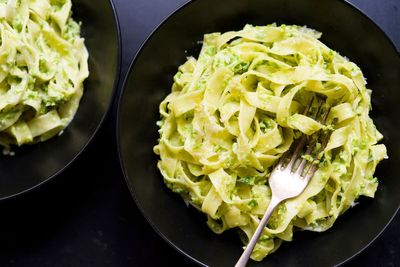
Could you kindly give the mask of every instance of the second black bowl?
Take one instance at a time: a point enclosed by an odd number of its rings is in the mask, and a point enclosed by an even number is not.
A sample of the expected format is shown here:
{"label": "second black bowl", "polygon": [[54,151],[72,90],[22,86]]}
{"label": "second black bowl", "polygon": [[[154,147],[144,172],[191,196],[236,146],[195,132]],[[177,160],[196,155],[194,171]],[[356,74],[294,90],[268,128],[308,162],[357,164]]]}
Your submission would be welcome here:
{"label": "second black bowl", "polygon": [[188,55],[197,56],[203,34],[217,31],[222,32],[241,29],[245,24],[263,25],[272,23],[306,25],[323,33],[322,41],[360,66],[368,80],[369,86],[373,91],[373,109],[372,116],[385,137],[384,142],[387,146],[390,159],[383,162],[379,167],[376,175],[380,178],[380,185],[375,199],[362,199],[361,204],[347,211],[335,224],[333,228],[323,233],[300,232],[294,233],[294,241],[283,245],[278,251],[268,257],[261,263],[251,262],[250,266],[331,266],[344,262],[361,251],[381,233],[399,208],[400,196],[397,191],[400,186],[400,181],[397,177],[400,173],[400,130],[398,126],[400,94],[399,88],[400,80],[400,61],[398,53],[393,45],[381,30],[369,19],[355,8],[343,1],[335,0],[253,0],[249,1],[235,0],[196,0],[188,4],[176,12],[163,23],[158,28],[146,42],[133,63],[125,83],[125,89],[120,100],[118,134],[120,156],[126,179],[137,204],[149,222],[162,237],[184,254],[201,264],[213,266],[233,266],[243,250],[234,230],[220,236],[213,233],[207,227],[205,217],[192,208],[187,208],[181,198],[166,188],[156,166],[157,159],[152,150],[157,141],[158,136],[156,122],[159,118],[158,107],[161,100],[169,93],[177,67],[184,62]]}
{"label": "second black bowl", "polygon": [[72,0],[73,19],[82,22],[81,35],[85,40],[85,44],[89,52],[89,77],[84,84],[84,93],[77,112],[74,118],[62,135],[53,138],[45,142],[32,145],[28,145],[15,149],[15,156],[1,156],[0,163],[0,199],[9,198],[30,190],[56,176],[75,160],[91,140],[99,128],[111,104],[114,94],[114,89],[119,77],[120,51],[120,42],[118,22],[111,0],[100,0],[96,1],[86,0]]}

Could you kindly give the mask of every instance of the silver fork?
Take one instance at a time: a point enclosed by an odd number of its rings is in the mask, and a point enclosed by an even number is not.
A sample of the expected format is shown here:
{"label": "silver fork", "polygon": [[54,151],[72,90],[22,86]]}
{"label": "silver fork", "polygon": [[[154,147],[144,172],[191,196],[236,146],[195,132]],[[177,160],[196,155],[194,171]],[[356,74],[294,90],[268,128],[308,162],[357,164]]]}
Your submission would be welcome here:
{"label": "silver fork", "polygon": [[[286,156],[282,156],[278,163],[273,170],[269,178],[269,185],[271,189],[272,195],[269,205],[255,232],[249,242],[246,248],[234,267],[245,267],[252,252],[256,244],[276,207],[283,201],[297,196],[301,194],[318,168],[316,164],[309,163],[304,157],[300,160],[300,155],[306,143],[307,137],[303,135],[294,150],[289,162],[285,165],[285,161],[288,159],[289,153],[286,154]],[[304,155],[310,155],[314,149],[317,142],[315,140],[314,144],[309,144]],[[324,146],[325,147],[328,140],[327,135],[322,142],[320,152]],[[307,114],[313,101],[313,99],[305,109],[304,114]],[[321,123],[325,123],[329,111],[324,116]],[[313,117],[315,118],[322,106],[319,106],[316,113]]]}

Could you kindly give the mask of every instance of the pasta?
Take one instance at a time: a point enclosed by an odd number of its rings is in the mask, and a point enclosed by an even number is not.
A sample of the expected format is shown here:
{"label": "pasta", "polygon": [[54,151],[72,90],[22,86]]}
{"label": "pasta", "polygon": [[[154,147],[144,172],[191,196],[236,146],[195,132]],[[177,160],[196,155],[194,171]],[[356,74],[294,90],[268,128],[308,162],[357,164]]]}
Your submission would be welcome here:
{"label": "pasta", "polygon": [[[270,201],[271,193],[268,183],[268,177],[275,163],[301,135],[307,135],[311,141],[321,134],[328,136],[328,141],[325,147],[318,140],[317,147],[323,151],[315,151],[306,159],[320,166],[303,193],[297,197],[283,202],[274,212],[251,256],[253,260],[259,261],[277,249],[283,241],[292,241],[294,230],[299,229],[321,232],[329,229],[340,215],[353,205],[359,196],[374,197],[379,181],[373,176],[378,162],[387,157],[385,145],[377,143],[382,138],[369,115],[371,90],[366,88],[366,82],[358,66],[320,42],[321,33],[305,27],[273,24],[266,26],[246,25],[242,30],[234,32],[206,34],[198,60],[190,56],[175,75],[171,93],[160,104],[161,119],[158,123],[160,138],[153,151],[160,156],[158,167],[168,188],[179,194],[194,207],[208,216],[207,224],[216,234],[236,227],[245,245],[253,234]],[[302,113],[309,102],[316,118]],[[321,116],[327,116],[326,124],[321,122]]]}
{"label": "pasta", "polygon": [[7,0],[0,2],[0,32],[1,36],[0,57],[0,143],[4,148],[9,149],[11,145],[19,145],[44,141],[57,134],[67,126],[74,116],[83,92],[83,82],[88,76],[88,53],[84,44],[84,39],[80,37],[80,25],[71,18],[71,0]]}

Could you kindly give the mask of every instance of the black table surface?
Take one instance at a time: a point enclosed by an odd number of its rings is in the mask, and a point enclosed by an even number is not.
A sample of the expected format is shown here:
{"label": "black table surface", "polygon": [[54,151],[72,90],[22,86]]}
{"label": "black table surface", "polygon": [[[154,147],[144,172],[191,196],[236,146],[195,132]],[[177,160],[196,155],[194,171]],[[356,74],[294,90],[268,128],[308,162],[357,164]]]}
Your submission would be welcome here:
{"label": "black table surface", "polygon": [[[196,266],[163,241],[148,224],[136,206],[125,183],[118,161],[115,136],[116,100],[112,109],[96,137],[81,157],[60,176],[30,193],[0,203],[0,266],[160,266],[168,263],[168,266]],[[122,38],[122,61],[121,76],[118,88],[119,93],[130,63],[141,44],[159,23],[186,0],[115,0],[114,4],[119,18]],[[345,266],[400,266],[400,214],[398,214],[384,233],[369,247]],[[400,49],[400,0],[350,0],[378,23],[389,36]]]}

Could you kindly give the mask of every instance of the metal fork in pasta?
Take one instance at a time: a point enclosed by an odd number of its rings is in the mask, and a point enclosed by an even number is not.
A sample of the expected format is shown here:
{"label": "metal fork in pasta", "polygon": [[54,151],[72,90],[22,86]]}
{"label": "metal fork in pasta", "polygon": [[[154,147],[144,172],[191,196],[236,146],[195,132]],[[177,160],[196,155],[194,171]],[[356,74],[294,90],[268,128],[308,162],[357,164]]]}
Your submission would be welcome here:
{"label": "metal fork in pasta", "polygon": [[[312,138],[303,134],[296,146],[284,155],[281,158],[273,170],[269,178],[269,184],[272,194],[269,205],[255,232],[249,242],[246,248],[242,254],[235,267],[242,267],[246,266],[248,260],[255,246],[270,218],[273,212],[282,201],[293,198],[301,194],[318,168],[318,165],[312,162],[307,159],[315,149],[322,152],[327,143],[329,134],[319,134],[318,138]],[[320,102],[316,111],[312,117],[314,119],[321,113],[322,105]],[[322,116],[321,123],[325,123],[329,113],[329,109]],[[308,115],[313,100],[312,100],[303,113]],[[321,147],[317,148],[318,139],[321,139],[322,136]],[[306,151],[302,153],[305,146],[306,146]],[[307,146],[307,140],[309,141]]]}

